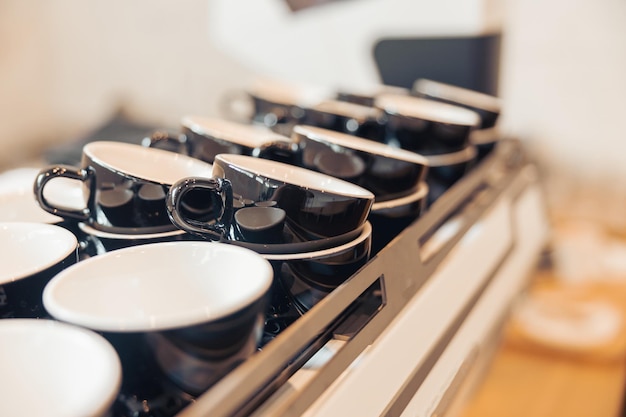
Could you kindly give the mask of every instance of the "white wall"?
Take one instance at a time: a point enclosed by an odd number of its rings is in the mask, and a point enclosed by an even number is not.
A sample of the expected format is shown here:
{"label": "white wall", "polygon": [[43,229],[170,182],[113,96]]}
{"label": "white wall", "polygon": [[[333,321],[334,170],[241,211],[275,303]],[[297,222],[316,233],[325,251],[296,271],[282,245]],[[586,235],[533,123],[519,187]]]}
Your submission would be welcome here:
{"label": "white wall", "polygon": [[[271,72],[272,65],[258,66],[228,51],[228,40],[215,33],[218,0],[186,0],[182,2],[151,0],[88,2],[77,0],[0,0],[0,135],[0,166],[14,165],[43,145],[74,138],[101,123],[121,105],[138,121],[173,126],[186,113],[218,114],[218,98],[226,91],[245,85],[259,72]],[[508,130],[523,137],[538,155],[565,169],[588,166],[584,178],[601,178],[618,173],[622,185],[626,176],[626,140],[622,126],[626,104],[626,2],[622,0],[512,0],[506,1],[446,0],[446,7],[460,5],[489,8],[481,13],[486,17],[492,8],[503,11],[504,47],[501,86],[505,107],[503,123]],[[335,75],[344,79],[357,71],[342,72],[337,62],[321,62],[296,56],[294,67],[281,66],[281,74],[294,73],[306,66],[302,74],[315,74],[315,66],[330,79]],[[430,21],[434,31],[445,26],[433,25],[427,13],[445,20],[446,14],[431,2],[405,0],[403,12],[405,26],[413,6],[417,33]],[[335,24],[323,26],[344,48],[346,26],[338,23],[335,13]],[[260,38],[280,29],[275,26],[258,24],[256,36]],[[355,6],[361,1],[371,7],[375,0],[354,0],[345,4]],[[238,28],[235,21],[230,23],[233,34],[251,27]],[[269,45],[285,53],[289,52],[283,45]],[[255,31],[249,31],[250,40],[255,38]],[[226,0],[243,6],[243,1]],[[474,23],[479,15],[471,14]]]}

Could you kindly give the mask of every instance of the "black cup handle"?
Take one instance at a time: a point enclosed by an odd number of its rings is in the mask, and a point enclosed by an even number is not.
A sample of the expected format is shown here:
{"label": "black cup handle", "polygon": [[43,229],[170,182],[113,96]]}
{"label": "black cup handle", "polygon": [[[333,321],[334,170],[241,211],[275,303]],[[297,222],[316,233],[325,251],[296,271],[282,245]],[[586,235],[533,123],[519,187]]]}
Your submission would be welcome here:
{"label": "black cup handle", "polygon": [[93,177],[94,173],[93,168],[80,168],[64,165],[57,165],[40,171],[37,176],[34,185],[34,189],[35,197],[42,209],[52,214],[66,218],[71,218],[81,220],[88,220],[91,213],[88,207],[81,209],[72,209],[60,207],[56,207],[49,203],[44,196],[44,189],[47,183],[52,179],[62,177],[85,182]]}
{"label": "black cup handle", "polygon": [[[214,240],[222,240],[228,232],[231,226],[234,212],[233,203],[233,195],[231,183],[228,179],[216,177],[214,178],[205,178],[189,177],[180,180],[171,186],[167,196],[166,203],[168,214],[173,224],[184,231]],[[181,205],[184,201],[185,195],[193,190],[202,190],[210,192],[218,197],[216,200],[221,202],[220,212],[222,214],[212,222],[195,220],[185,217]]]}

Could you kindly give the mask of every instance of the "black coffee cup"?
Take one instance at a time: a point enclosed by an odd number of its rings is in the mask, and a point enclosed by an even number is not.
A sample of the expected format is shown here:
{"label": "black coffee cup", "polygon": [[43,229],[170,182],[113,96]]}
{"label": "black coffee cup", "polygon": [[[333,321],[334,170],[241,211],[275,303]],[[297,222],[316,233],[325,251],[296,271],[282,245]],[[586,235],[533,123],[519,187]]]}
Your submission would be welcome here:
{"label": "black coffee cup", "polygon": [[[356,230],[365,222],[374,199],[374,194],[360,186],[325,174],[288,164],[243,155],[221,154],[216,156],[213,166],[213,178],[199,177],[186,178],[173,185],[168,195],[168,210],[174,224],[185,231],[218,239],[224,238],[231,228],[234,212],[237,208],[233,203],[238,200],[245,201],[249,205],[269,204],[285,211],[285,221],[293,231],[305,240],[321,239],[339,236]],[[192,218],[184,207],[188,194],[196,192],[201,198],[195,205],[212,209],[217,214],[202,221]]]}
{"label": "black coffee cup", "polygon": [[42,303],[42,292],[49,280],[58,273],[78,261],[78,242],[76,237],[69,231],[59,226],[40,223],[16,222],[0,223],[0,245],[3,255],[3,261],[0,270],[0,318],[37,318],[48,317]]}
{"label": "black coffee cup", "polygon": [[175,149],[182,149],[185,154],[212,163],[217,154],[224,153],[248,155],[291,163],[295,162],[297,147],[290,138],[274,132],[266,127],[207,117],[190,115],[183,117],[181,122],[182,130],[180,134],[173,135],[166,132],[158,131],[145,140],[144,144],[153,147],[172,146],[172,142]]}
{"label": "black coffee cup", "polygon": [[[35,196],[43,209],[58,216],[83,222],[95,229],[116,234],[159,233],[175,229],[168,217],[165,202],[165,198],[170,186],[181,178],[196,175],[210,175],[212,167],[206,162],[173,152],[120,142],[99,141],[89,143],[83,147],[81,166],[76,167],[61,165],[52,166],[42,169],[36,179],[34,187]],[[45,195],[45,187],[56,178],[67,178],[83,182],[83,195],[86,203],[84,208],[69,208],[60,206],[58,202],[49,201]]]}
{"label": "black coffee cup", "polygon": [[480,121],[478,114],[463,107],[412,96],[400,95],[382,95],[376,98],[375,106],[383,110],[386,116],[386,143],[424,155],[431,155],[444,154],[461,151],[469,145],[470,134],[478,125]]}
{"label": "black coffee cup", "polygon": [[470,89],[428,79],[417,79],[413,85],[412,91],[416,96],[464,107],[477,113],[480,119],[477,129],[487,129],[492,128],[496,125],[502,109],[502,104],[499,98],[491,95]]}
{"label": "black coffee cup", "polygon": [[312,126],[297,125],[293,130],[292,137],[299,145],[301,156],[301,165],[306,168],[349,181],[373,192],[377,202],[398,198],[413,193],[427,174],[428,168],[428,162],[426,158],[414,152],[392,147],[378,142]]}
{"label": "black coffee cup", "polygon": [[232,245],[206,241],[200,242],[169,242],[149,244],[122,249],[85,260],[55,276],[45,288],[43,298],[47,310],[56,319],[103,333],[118,350],[124,373],[123,393],[126,398],[133,395],[158,410],[163,404],[153,403],[156,396],[161,398],[167,385],[163,378],[177,386],[179,390],[193,396],[199,395],[241,362],[256,352],[261,335],[269,292],[273,281],[273,271],[270,263],[253,251]]}
{"label": "black coffee cup", "polygon": [[382,142],[385,136],[385,123],[383,114],[381,110],[374,107],[338,100],[325,100],[306,109],[304,120],[301,124],[311,125],[377,141]]}

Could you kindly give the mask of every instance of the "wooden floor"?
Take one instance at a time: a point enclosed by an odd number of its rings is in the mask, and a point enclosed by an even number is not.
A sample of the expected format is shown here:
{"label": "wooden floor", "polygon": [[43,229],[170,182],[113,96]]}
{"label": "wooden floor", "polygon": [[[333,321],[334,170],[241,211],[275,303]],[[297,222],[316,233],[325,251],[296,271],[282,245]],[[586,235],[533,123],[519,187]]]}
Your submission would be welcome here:
{"label": "wooden floor", "polygon": [[578,417],[613,417],[622,415],[622,399],[625,391],[626,369],[626,281],[590,282],[564,284],[548,274],[539,274],[534,281],[528,296],[532,298],[549,296],[560,302],[573,303],[596,302],[605,303],[619,312],[623,320],[615,336],[603,343],[586,346],[561,345],[535,337],[528,333],[513,316],[506,327],[502,343],[487,373],[486,378],[473,395],[469,403],[461,412],[462,417]]}

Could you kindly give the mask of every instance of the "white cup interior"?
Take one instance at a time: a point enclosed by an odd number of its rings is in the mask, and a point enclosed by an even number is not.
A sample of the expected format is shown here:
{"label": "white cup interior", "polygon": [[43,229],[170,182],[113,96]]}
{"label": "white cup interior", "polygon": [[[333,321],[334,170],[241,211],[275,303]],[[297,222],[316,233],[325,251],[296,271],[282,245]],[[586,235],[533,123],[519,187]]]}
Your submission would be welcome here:
{"label": "white cup interior", "polygon": [[85,260],[66,269],[51,280],[44,290],[43,300],[46,310],[57,319],[96,330],[116,332],[133,332],[156,331],[186,327],[222,318],[247,306],[264,295],[269,290],[273,277],[271,265],[256,252],[225,243],[180,241],[155,243],[125,248]]}
{"label": "white cup interior", "polygon": [[377,97],[375,101],[376,106],[383,109],[388,113],[423,119],[435,122],[457,125],[468,126],[477,126],[480,121],[479,115],[475,112],[463,107],[440,102],[434,100],[406,95],[384,94]]}
{"label": "white cup interior", "polygon": [[92,417],[105,417],[114,401],[120,388],[122,371],[120,361],[113,347],[101,336],[88,330],[50,320],[22,319],[0,319],[0,367],[2,374],[0,381],[0,408],[3,416]]}
{"label": "white cup interior", "polygon": [[0,285],[16,281],[49,268],[67,257],[77,250],[77,238],[69,231],[59,226],[40,223],[18,222],[5,222],[0,224],[0,249],[3,255],[2,269],[0,267]]}
{"label": "white cup interior", "polygon": [[105,141],[90,142],[83,147],[83,152],[97,162],[113,171],[140,179],[167,185],[171,185],[183,177],[199,176],[210,177],[212,166],[204,161],[174,152],[129,143]]}
{"label": "white cup interior", "polygon": [[303,168],[284,163],[242,155],[226,154],[218,154],[215,159],[225,164],[250,173],[256,176],[263,177],[306,188],[326,192],[340,194],[346,196],[369,199],[373,199],[374,195],[369,191],[359,186],[346,181],[341,180],[334,177]]}

